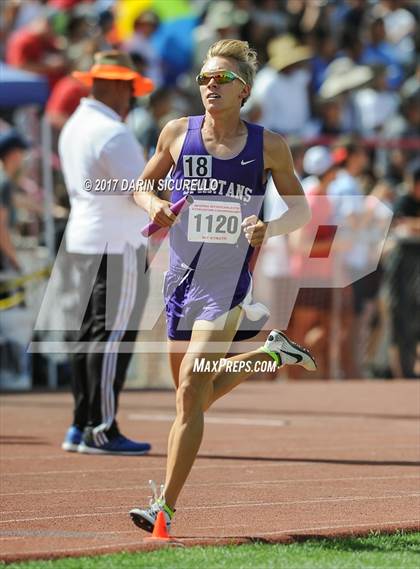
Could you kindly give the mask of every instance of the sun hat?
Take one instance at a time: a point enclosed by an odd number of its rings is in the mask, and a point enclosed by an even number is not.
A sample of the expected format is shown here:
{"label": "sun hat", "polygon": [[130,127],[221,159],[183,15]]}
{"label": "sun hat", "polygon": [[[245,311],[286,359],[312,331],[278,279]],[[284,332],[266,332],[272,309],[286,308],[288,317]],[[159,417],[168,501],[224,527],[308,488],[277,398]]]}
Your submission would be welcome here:
{"label": "sun hat", "polygon": [[374,71],[368,66],[355,64],[349,57],[340,57],[330,63],[325,72],[325,79],[320,88],[320,96],[324,99],[329,99],[347,91],[363,86],[371,80],[374,76]]}
{"label": "sun hat", "polygon": [[308,60],[312,57],[312,52],[310,48],[303,45],[299,45],[294,37],[290,35],[284,35],[273,39],[268,43],[267,52],[269,57],[268,62],[269,65],[278,71],[280,71],[291,65]]}
{"label": "sun hat", "polygon": [[79,71],[73,71],[72,76],[87,86],[91,87],[94,79],[119,80],[133,81],[134,89],[134,95],[137,97],[145,95],[153,91],[154,85],[151,79],[143,76],[136,71],[134,64],[127,53],[115,50],[109,51],[97,52],[94,57],[94,64],[89,71],[85,72]]}

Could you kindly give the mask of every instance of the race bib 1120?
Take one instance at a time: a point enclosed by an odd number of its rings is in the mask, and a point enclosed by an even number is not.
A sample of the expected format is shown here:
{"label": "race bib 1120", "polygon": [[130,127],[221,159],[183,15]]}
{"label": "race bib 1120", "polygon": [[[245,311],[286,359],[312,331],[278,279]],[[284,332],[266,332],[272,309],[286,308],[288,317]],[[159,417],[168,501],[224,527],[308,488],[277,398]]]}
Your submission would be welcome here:
{"label": "race bib 1120", "polygon": [[236,244],[241,233],[241,226],[242,220],[241,207],[239,203],[232,203],[219,201],[201,200],[197,200],[189,207],[188,232],[188,241],[193,242]]}

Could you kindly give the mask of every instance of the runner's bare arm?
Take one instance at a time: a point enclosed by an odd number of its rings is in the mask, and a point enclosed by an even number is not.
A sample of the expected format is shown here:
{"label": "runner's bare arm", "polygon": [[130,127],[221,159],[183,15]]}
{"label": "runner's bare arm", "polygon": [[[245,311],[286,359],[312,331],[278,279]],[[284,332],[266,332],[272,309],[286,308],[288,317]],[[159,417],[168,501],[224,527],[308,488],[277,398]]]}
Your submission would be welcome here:
{"label": "runner's bare arm", "polygon": [[[160,198],[157,194],[157,185],[159,181],[165,178],[170,170],[176,162],[180,151],[180,142],[185,135],[188,119],[182,118],[176,120],[170,121],[163,129],[159,137],[155,153],[149,161],[139,179],[139,190],[134,195],[134,199],[137,204],[148,213],[151,220],[162,227],[168,227],[173,224],[177,216],[169,209],[171,204],[167,200]],[[146,190],[141,190],[142,181],[153,180],[154,184],[154,188],[153,192]]]}
{"label": "runner's bare arm", "polygon": [[260,247],[266,237],[290,233],[308,223],[311,217],[310,210],[301,185],[294,172],[292,159],[289,148],[283,138],[277,134],[265,129],[264,134],[264,168],[271,172],[276,189],[289,208],[280,218],[266,223],[258,219],[255,214],[244,219],[242,224],[245,236],[252,247]]}
{"label": "runner's bare arm", "polygon": [[288,146],[283,137],[275,133],[266,130],[264,133],[264,154],[265,168],[270,170],[277,191],[289,208],[280,218],[270,222],[267,231],[267,236],[287,234],[292,232],[307,224],[311,218],[311,212],[302,187],[294,171],[293,164],[293,160]]}

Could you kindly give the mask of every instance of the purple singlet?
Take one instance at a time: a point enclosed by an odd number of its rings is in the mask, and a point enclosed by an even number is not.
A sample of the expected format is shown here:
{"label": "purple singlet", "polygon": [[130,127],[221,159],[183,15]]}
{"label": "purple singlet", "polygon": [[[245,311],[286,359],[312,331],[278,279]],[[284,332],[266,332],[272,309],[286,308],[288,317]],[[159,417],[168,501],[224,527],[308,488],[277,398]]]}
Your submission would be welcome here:
{"label": "purple singlet", "polygon": [[[186,195],[191,195],[195,201],[181,216],[180,221],[170,229],[170,268],[165,278],[164,290],[168,329],[168,336],[172,339],[186,340],[190,338],[192,326],[196,320],[214,320],[242,302],[250,289],[251,279],[248,263],[253,251],[245,238],[241,224],[244,218],[254,214],[260,218],[265,191],[263,153],[263,127],[245,122],[248,132],[245,146],[238,155],[230,159],[219,159],[209,154],[204,145],[201,132],[204,116],[189,117],[188,129],[178,161],[165,185],[171,190],[171,202],[174,203]],[[242,337],[251,337],[249,333]]]}

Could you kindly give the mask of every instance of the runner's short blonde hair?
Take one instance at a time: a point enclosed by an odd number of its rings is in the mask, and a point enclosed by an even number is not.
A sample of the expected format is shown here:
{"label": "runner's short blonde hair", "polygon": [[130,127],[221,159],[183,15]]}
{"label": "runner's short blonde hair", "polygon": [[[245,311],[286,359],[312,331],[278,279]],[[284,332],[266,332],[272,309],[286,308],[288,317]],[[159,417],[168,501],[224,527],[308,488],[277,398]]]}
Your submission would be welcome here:
{"label": "runner's short blonde hair", "polygon": [[248,42],[234,39],[227,39],[225,40],[220,40],[211,45],[205,57],[204,64],[211,58],[216,57],[224,57],[232,59],[238,64],[238,73],[248,85],[252,86],[255,76],[257,68],[257,52],[249,46]]}

